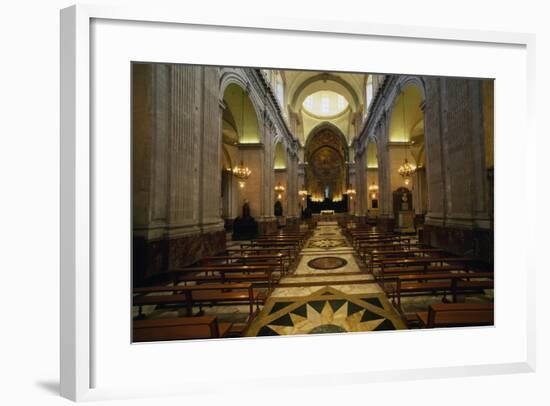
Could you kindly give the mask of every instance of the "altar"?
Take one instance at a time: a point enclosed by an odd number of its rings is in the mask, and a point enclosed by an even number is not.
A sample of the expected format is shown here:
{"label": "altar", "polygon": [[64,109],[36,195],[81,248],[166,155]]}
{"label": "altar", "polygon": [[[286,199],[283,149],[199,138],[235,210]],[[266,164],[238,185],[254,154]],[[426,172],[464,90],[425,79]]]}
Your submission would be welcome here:
{"label": "altar", "polygon": [[333,210],[321,210],[320,213],[322,216],[333,216],[335,213],[335,211]]}

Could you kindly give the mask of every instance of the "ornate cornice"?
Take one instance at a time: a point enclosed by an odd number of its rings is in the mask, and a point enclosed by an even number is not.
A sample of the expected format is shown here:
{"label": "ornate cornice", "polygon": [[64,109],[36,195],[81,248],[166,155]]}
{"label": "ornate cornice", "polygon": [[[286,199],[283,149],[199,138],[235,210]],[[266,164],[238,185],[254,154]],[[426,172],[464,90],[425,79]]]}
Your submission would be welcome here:
{"label": "ornate cornice", "polygon": [[264,96],[264,107],[266,115],[281,135],[285,138],[287,145],[293,149],[293,153],[297,154],[298,141],[291,132],[282,114],[281,106],[279,104],[271,88],[266,81],[260,69],[243,69],[247,76],[249,83],[254,86],[258,94]]}

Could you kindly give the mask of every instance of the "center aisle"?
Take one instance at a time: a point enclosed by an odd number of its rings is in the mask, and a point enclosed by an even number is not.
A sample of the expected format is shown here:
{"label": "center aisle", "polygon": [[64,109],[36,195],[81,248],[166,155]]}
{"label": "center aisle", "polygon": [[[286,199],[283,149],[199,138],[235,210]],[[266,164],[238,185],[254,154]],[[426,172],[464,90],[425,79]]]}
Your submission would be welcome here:
{"label": "center aisle", "polygon": [[399,315],[393,308],[382,290],[356,258],[354,249],[349,245],[336,221],[319,221],[316,229],[301,251],[296,270],[293,274],[285,276],[267,300],[262,310],[250,325],[246,335],[253,336],[286,335],[391,330],[406,328]]}

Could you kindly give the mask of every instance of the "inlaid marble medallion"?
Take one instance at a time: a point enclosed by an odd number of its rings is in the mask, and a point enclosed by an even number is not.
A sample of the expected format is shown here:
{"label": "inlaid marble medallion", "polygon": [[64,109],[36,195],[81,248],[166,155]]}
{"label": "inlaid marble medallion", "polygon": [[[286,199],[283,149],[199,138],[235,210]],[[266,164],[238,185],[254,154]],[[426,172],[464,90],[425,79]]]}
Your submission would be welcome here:
{"label": "inlaid marble medallion", "polygon": [[347,261],[345,259],[338,257],[325,256],[323,257],[319,257],[311,260],[306,264],[310,267],[314,269],[325,270],[331,270],[343,267],[343,266],[347,265]]}
{"label": "inlaid marble medallion", "polygon": [[298,297],[269,298],[265,306],[246,332],[246,336],[263,336],[330,333],[393,330],[402,329],[406,327],[383,293],[375,294],[346,294],[331,287],[325,287],[310,295]]}
{"label": "inlaid marble medallion", "polygon": [[318,240],[310,240],[307,245],[307,248],[332,248],[343,247],[347,246],[346,241],[342,239],[320,239]]}

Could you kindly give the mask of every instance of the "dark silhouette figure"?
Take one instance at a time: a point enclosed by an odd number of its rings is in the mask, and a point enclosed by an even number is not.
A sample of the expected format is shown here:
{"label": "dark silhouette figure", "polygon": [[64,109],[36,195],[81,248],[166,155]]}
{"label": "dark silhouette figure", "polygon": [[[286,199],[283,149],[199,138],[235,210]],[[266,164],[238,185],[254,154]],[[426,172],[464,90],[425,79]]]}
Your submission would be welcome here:
{"label": "dark silhouette figure", "polygon": [[232,240],[248,240],[252,239],[257,238],[258,230],[258,225],[256,221],[250,214],[250,206],[246,200],[242,208],[242,216],[235,219],[233,225],[233,229]]}

